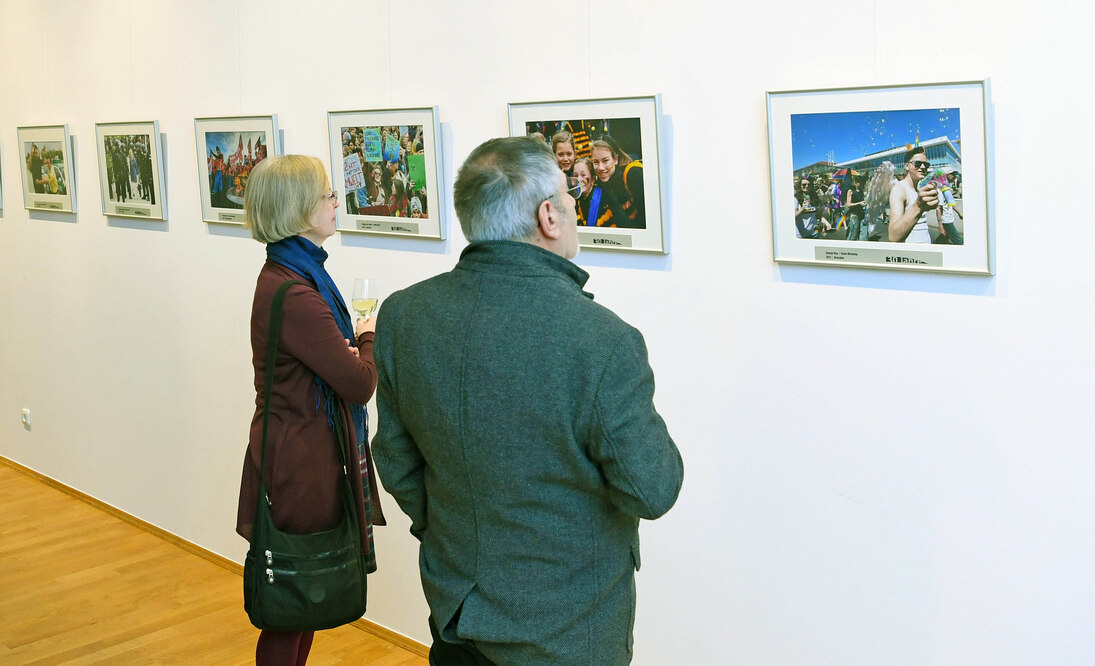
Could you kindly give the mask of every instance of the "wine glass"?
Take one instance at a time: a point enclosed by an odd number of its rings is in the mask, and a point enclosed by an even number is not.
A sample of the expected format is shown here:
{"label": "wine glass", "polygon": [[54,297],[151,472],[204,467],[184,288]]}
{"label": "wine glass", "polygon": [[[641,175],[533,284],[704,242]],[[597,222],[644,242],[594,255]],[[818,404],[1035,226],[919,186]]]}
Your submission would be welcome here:
{"label": "wine glass", "polygon": [[378,298],[375,289],[375,280],[368,278],[355,278],[352,295],[351,304],[353,308],[362,319],[368,319],[376,311],[378,304]]}

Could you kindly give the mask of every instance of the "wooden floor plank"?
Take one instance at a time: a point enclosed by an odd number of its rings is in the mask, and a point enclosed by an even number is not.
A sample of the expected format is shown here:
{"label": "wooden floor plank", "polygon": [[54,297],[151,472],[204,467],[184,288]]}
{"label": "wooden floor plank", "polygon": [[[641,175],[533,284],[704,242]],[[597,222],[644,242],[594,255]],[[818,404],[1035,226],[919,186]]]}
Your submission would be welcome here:
{"label": "wooden floor plank", "polygon": [[[251,626],[243,610],[242,583],[239,574],[104,512],[0,461],[0,664],[252,664],[258,631]],[[357,627],[347,626],[317,633],[308,663],[312,666],[352,663],[385,666],[424,666],[429,660]]]}

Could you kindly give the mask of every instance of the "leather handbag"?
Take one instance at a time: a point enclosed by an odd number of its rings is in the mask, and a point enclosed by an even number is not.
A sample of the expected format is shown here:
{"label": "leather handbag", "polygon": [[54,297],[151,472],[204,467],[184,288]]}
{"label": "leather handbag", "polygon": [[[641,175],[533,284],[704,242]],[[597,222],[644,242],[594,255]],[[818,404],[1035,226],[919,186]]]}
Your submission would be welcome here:
{"label": "leather handbag", "polygon": [[271,390],[285,296],[289,287],[304,282],[288,281],[278,287],[273,300],[267,346],[266,378],[264,390],[263,447],[255,518],[244,568],[244,591],[245,609],[253,625],[259,629],[279,631],[311,631],[333,628],[362,618],[366,608],[367,581],[355,501],[348,476],[342,419],[334,419],[340,459],[344,468],[340,492],[343,496],[343,513],[339,524],[331,530],[308,534],[294,534],[280,531],[271,520],[270,509],[277,497],[271,498],[265,487],[268,422]]}

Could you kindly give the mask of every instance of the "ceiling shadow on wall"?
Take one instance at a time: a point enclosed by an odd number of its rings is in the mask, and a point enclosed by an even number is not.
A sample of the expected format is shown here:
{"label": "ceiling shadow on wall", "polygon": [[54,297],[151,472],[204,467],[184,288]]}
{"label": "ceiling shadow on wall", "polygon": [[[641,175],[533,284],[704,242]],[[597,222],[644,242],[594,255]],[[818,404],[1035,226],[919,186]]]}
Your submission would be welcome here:
{"label": "ceiling shadow on wall", "polygon": [[170,230],[168,221],[152,220],[144,220],[137,218],[111,216],[107,215],[107,225],[112,228],[116,228],[160,232],[167,232]]}
{"label": "ceiling shadow on wall", "polygon": [[251,232],[241,225],[228,223],[205,222],[210,235],[245,239],[252,240]]}
{"label": "ceiling shadow on wall", "polygon": [[784,282],[816,284],[832,286],[879,289],[990,297],[996,297],[996,276],[967,275],[891,270],[879,270],[852,268],[835,268],[783,264],[776,266],[774,271],[775,279]]}
{"label": "ceiling shadow on wall", "polygon": [[343,246],[428,254],[444,255],[449,253],[451,240],[447,238],[443,240],[415,238],[357,233],[353,232],[340,232],[340,241]]}
{"label": "ceiling shadow on wall", "polygon": [[41,221],[58,222],[62,223],[75,224],[79,222],[79,216],[76,212],[71,213],[67,212],[55,212],[35,210],[28,210],[28,216],[30,220]]}

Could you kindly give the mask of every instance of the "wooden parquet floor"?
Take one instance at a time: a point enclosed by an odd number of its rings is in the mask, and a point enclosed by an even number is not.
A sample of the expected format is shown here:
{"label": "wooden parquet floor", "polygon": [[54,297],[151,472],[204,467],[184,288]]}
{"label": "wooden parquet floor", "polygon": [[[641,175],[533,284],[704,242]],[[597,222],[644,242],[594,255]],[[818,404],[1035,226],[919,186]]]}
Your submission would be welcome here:
{"label": "wooden parquet floor", "polygon": [[[254,647],[259,632],[250,625],[243,609],[241,576],[231,571],[20,472],[0,461],[0,664],[20,666],[66,664],[254,664]],[[310,666],[348,663],[387,666],[423,666],[427,659],[359,628],[346,626],[317,633],[308,662]]]}

